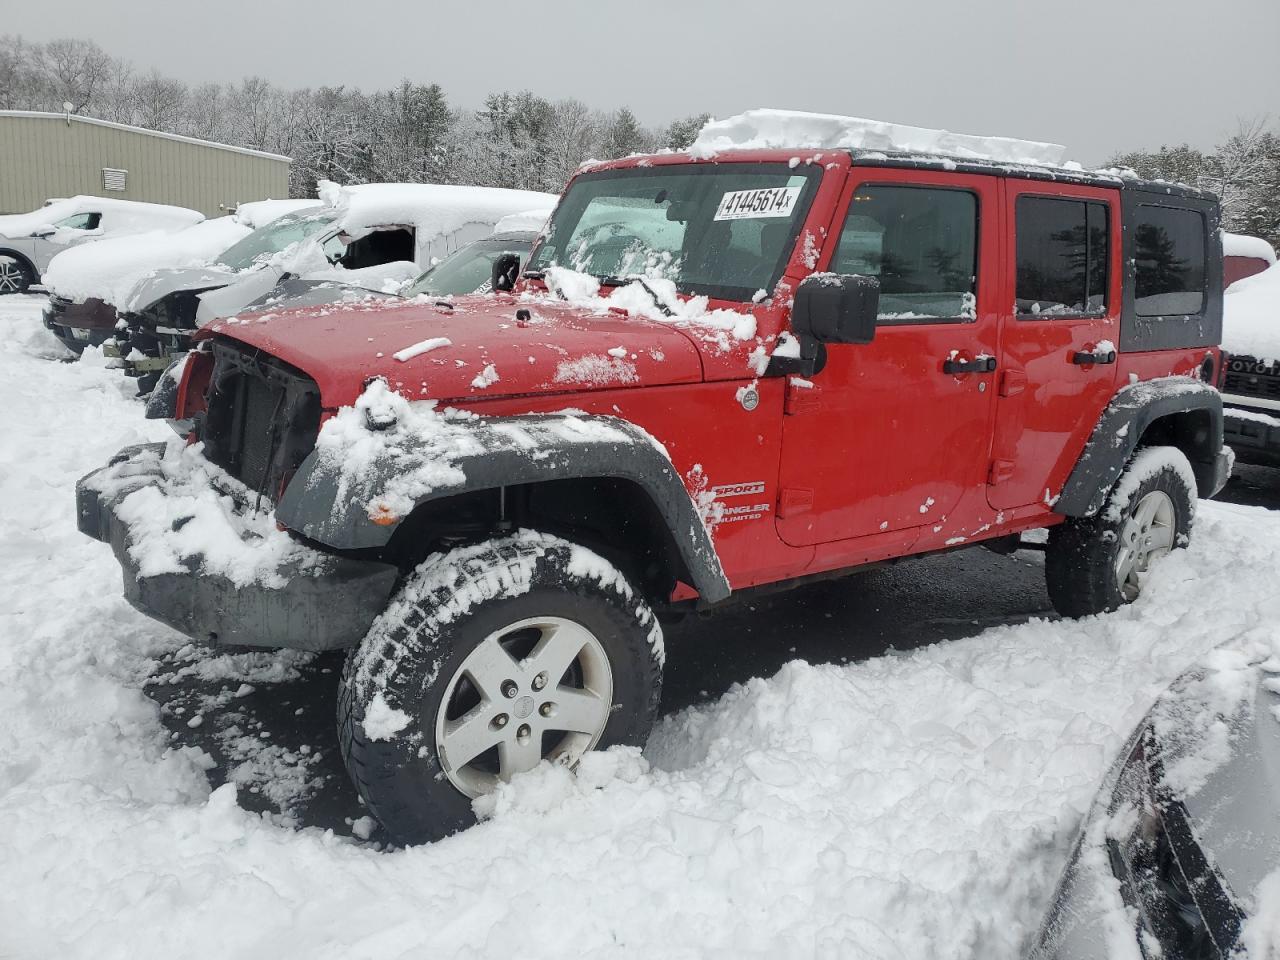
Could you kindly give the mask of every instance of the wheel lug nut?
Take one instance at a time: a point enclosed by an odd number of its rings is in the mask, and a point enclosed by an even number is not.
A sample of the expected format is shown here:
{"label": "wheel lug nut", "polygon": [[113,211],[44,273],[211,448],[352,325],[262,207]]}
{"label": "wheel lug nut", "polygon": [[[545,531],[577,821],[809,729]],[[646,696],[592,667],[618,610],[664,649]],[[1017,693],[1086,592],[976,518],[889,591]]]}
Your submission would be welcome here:
{"label": "wheel lug nut", "polygon": [[497,729],[501,729],[507,725],[509,719],[507,714],[503,713],[495,716],[491,722],[491,726]]}
{"label": "wheel lug nut", "polygon": [[532,682],[532,686],[534,690],[541,690],[547,685],[547,676],[545,672],[541,672],[536,675]]}
{"label": "wheel lug nut", "polygon": [[549,717],[553,715],[554,711],[554,704],[550,702],[547,702],[542,704],[539,710],[540,714],[544,717]]}
{"label": "wheel lug nut", "polygon": [[531,727],[527,724],[522,724],[517,731],[517,738],[521,741],[527,741],[531,735]]}
{"label": "wheel lug nut", "polygon": [[512,680],[507,680],[502,683],[501,690],[504,696],[509,699],[514,698],[518,692],[518,685]]}

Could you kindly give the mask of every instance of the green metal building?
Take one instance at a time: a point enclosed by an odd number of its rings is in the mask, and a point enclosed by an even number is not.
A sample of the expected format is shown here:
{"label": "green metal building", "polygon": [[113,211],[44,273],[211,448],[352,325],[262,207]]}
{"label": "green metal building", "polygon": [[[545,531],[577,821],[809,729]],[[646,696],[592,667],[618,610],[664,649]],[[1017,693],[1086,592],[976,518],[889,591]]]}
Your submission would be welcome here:
{"label": "green metal building", "polygon": [[79,116],[25,111],[0,111],[0,214],[27,212],[41,207],[47,199],[81,194],[171,204],[198,210],[209,216],[218,216],[243,201],[288,198],[289,157]]}

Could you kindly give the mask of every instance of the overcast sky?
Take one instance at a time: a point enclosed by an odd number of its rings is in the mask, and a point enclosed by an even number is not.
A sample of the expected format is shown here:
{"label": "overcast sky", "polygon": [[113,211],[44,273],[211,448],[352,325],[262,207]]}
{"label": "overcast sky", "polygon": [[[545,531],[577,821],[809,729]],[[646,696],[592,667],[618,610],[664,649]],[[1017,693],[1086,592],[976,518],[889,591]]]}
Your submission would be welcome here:
{"label": "overcast sky", "polygon": [[756,105],[840,113],[979,134],[995,134],[1064,143],[1070,157],[1096,164],[1117,150],[1185,142],[1208,148],[1234,130],[1237,118],[1267,115],[1280,124],[1280,0],[1058,0],[956,0],[949,2],[822,0],[631,0],[627,2],[464,0],[445,2],[221,0],[196,4],[186,0],[52,0],[26,4],[5,0],[4,31],[41,41],[66,36],[89,37],[144,72],[153,68],[188,81],[232,81],[254,73],[286,87],[345,84],[371,90],[406,79],[442,84],[454,105],[477,106],[490,91],[527,88],[547,98],[575,97],[606,110],[626,104],[649,126],[703,110],[722,117]]}

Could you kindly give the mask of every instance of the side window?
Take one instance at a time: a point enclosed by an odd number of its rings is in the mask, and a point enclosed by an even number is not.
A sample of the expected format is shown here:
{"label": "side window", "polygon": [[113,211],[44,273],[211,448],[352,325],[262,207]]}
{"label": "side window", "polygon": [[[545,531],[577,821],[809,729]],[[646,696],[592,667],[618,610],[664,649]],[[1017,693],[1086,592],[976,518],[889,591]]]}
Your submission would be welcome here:
{"label": "side window", "polygon": [[1199,314],[1204,309],[1206,276],[1205,224],[1203,215],[1196,211],[1175,208],[1143,205],[1138,208],[1138,218],[1134,228],[1135,256],[1135,312],[1141,316],[1173,316]]}
{"label": "side window", "polygon": [[835,273],[874,276],[880,279],[879,324],[884,325],[936,322],[964,322],[976,319],[976,266],[978,201],[974,194],[964,190],[907,186],[865,185],[853,197],[830,269]]}
{"label": "side window", "polygon": [[64,229],[87,230],[97,229],[101,220],[101,213],[81,213],[65,218],[53,225]]}
{"label": "side window", "polygon": [[1099,315],[1105,312],[1107,304],[1109,233],[1108,209],[1106,204],[1072,199],[1024,196],[1016,200],[1016,277],[1015,310],[1021,318],[1047,318],[1071,315]]}

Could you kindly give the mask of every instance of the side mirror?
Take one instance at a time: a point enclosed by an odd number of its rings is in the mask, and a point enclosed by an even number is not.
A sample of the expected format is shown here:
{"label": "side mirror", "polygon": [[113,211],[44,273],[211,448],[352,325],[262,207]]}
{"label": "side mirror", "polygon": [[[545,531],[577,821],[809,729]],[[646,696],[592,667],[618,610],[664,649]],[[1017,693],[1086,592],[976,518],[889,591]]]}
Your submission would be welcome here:
{"label": "side mirror", "polygon": [[794,333],[821,343],[860,344],[870,343],[875,337],[880,286],[878,278],[857,275],[813,274],[802,281],[796,289],[792,314],[792,325]]}
{"label": "side mirror", "polygon": [[44,239],[56,234],[56,229],[50,226],[38,228],[29,235],[33,238]]}
{"label": "side mirror", "polygon": [[515,285],[519,275],[521,264],[520,256],[515,253],[507,252],[499,255],[493,263],[491,273],[491,288],[493,292],[502,292],[511,291]]}

